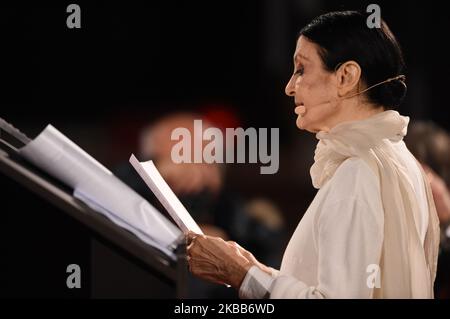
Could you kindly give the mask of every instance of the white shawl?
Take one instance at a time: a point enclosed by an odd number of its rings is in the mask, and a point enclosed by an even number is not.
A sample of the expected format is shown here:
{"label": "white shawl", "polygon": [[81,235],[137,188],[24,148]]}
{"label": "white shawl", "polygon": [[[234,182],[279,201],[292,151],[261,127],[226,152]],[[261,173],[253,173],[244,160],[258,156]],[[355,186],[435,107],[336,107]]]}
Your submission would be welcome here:
{"label": "white shawl", "polygon": [[427,194],[429,213],[429,222],[424,244],[422,245],[415,220],[419,214],[419,205],[413,189],[412,184],[400,163],[397,159],[391,142],[401,141],[406,134],[409,118],[402,116],[396,111],[385,111],[364,120],[341,123],[333,128],[328,132],[320,132],[315,135],[319,139],[314,158],[315,162],[310,171],[314,187],[319,188],[332,177],[335,171],[344,160],[351,157],[358,157],[364,160],[371,168],[379,180],[384,211],[384,238],[380,261],[381,287],[374,290],[373,298],[433,298],[433,287],[436,271],[439,240],[439,224],[431,191],[425,174],[419,163]]}

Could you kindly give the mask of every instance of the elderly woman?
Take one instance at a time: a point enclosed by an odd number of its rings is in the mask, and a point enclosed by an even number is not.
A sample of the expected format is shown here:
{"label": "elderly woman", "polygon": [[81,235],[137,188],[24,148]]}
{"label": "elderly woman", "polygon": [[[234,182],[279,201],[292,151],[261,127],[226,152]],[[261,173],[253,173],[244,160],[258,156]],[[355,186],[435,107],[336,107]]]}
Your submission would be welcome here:
{"label": "elderly woman", "polygon": [[291,238],[284,254],[280,271],[270,268],[257,261],[252,254],[233,242],[226,242],[218,238],[189,233],[187,255],[191,272],[199,277],[218,283],[228,284],[237,289],[243,298],[432,298],[437,260],[439,230],[435,207],[425,174],[402,140],[406,133],[409,119],[392,110],[401,103],[406,91],[404,64],[400,46],[384,21],[379,28],[368,28],[364,14],[346,11],[329,13],[318,17],[301,30],[294,56],[294,72],[286,87],[286,94],[295,100],[298,128],[316,134],[318,141],[314,158],[315,162],[310,170],[313,186],[319,190]]}

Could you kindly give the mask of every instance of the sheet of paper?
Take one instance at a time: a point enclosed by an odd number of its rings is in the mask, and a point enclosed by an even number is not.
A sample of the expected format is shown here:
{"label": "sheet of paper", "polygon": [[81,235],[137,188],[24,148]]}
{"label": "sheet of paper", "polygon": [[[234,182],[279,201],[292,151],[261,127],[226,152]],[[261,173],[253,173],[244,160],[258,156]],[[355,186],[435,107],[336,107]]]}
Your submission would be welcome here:
{"label": "sheet of paper", "polygon": [[115,176],[111,172],[55,128],[49,124],[44,131],[20,150],[21,155],[51,175],[60,180],[70,187],[74,189],[74,195],[100,213],[105,215],[118,225],[125,228],[147,243],[152,245],[165,252],[177,239],[182,234],[176,226],[138,194]]}
{"label": "sheet of paper", "polygon": [[155,195],[184,233],[191,231],[199,234],[203,234],[200,228],[177,197],[163,178],[151,160],[146,162],[141,162],[131,153],[130,162],[147,185]]}
{"label": "sheet of paper", "polygon": [[79,199],[86,204],[91,208],[96,211],[101,213],[107,217],[116,224],[121,227],[129,231],[135,235],[144,242],[149,245],[153,246],[161,251],[173,260],[176,261],[176,255],[174,251],[175,245],[173,247],[162,244],[154,239],[153,237],[148,235],[147,233],[129,225],[128,223],[104,207],[100,206],[96,201],[94,201],[87,195],[78,190],[74,190],[74,197]]}

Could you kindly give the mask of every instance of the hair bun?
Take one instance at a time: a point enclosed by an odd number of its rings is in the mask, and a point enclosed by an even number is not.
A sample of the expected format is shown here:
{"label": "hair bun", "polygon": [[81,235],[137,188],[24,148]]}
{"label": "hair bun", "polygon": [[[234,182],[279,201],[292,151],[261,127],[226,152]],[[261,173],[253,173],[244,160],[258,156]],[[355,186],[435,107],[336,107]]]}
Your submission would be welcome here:
{"label": "hair bun", "polygon": [[380,100],[381,104],[391,108],[395,108],[399,106],[403,101],[406,95],[407,90],[406,79],[405,75],[401,75],[391,79],[385,83],[377,87],[373,88],[373,92],[368,91],[369,95],[372,94],[376,94]]}

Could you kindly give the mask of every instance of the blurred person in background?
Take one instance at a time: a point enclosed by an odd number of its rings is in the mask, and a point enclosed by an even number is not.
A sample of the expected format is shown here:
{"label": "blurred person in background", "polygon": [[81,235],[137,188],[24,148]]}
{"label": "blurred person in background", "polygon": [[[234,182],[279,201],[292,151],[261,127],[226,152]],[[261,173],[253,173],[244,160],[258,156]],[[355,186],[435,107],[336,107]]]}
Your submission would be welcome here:
{"label": "blurred person in background", "polygon": [[[190,131],[192,139],[198,132],[194,132],[194,120],[202,120],[202,130],[215,126],[222,130],[228,127],[232,128],[237,127],[239,123],[236,116],[231,111],[211,107],[201,113],[187,112],[173,113],[158,119],[144,128],[140,133],[138,157],[142,161],[153,160],[160,173],[181,201],[205,234],[228,240],[238,241],[245,247],[254,251],[256,256],[269,265],[278,265],[281,255],[280,246],[284,241],[284,223],[281,214],[275,204],[265,198],[258,198],[246,200],[229,189],[226,184],[226,164],[212,163],[175,163],[171,157],[172,147],[179,141],[170,139],[174,128],[184,128]],[[191,278],[190,298],[233,298],[238,296],[234,290],[204,282],[196,278]],[[149,189],[128,163],[123,163],[116,168],[115,174],[144,197],[154,204],[155,200]]]}
{"label": "blurred person in background", "polygon": [[449,188],[450,182],[450,135],[443,129],[436,124],[430,121],[414,121],[409,125],[408,134],[405,139],[405,143],[422,165],[429,179],[438,216],[440,221],[441,235],[440,255],[439,259],[435,289],[437,297],[442,298],[450,298],[450,192]]}

